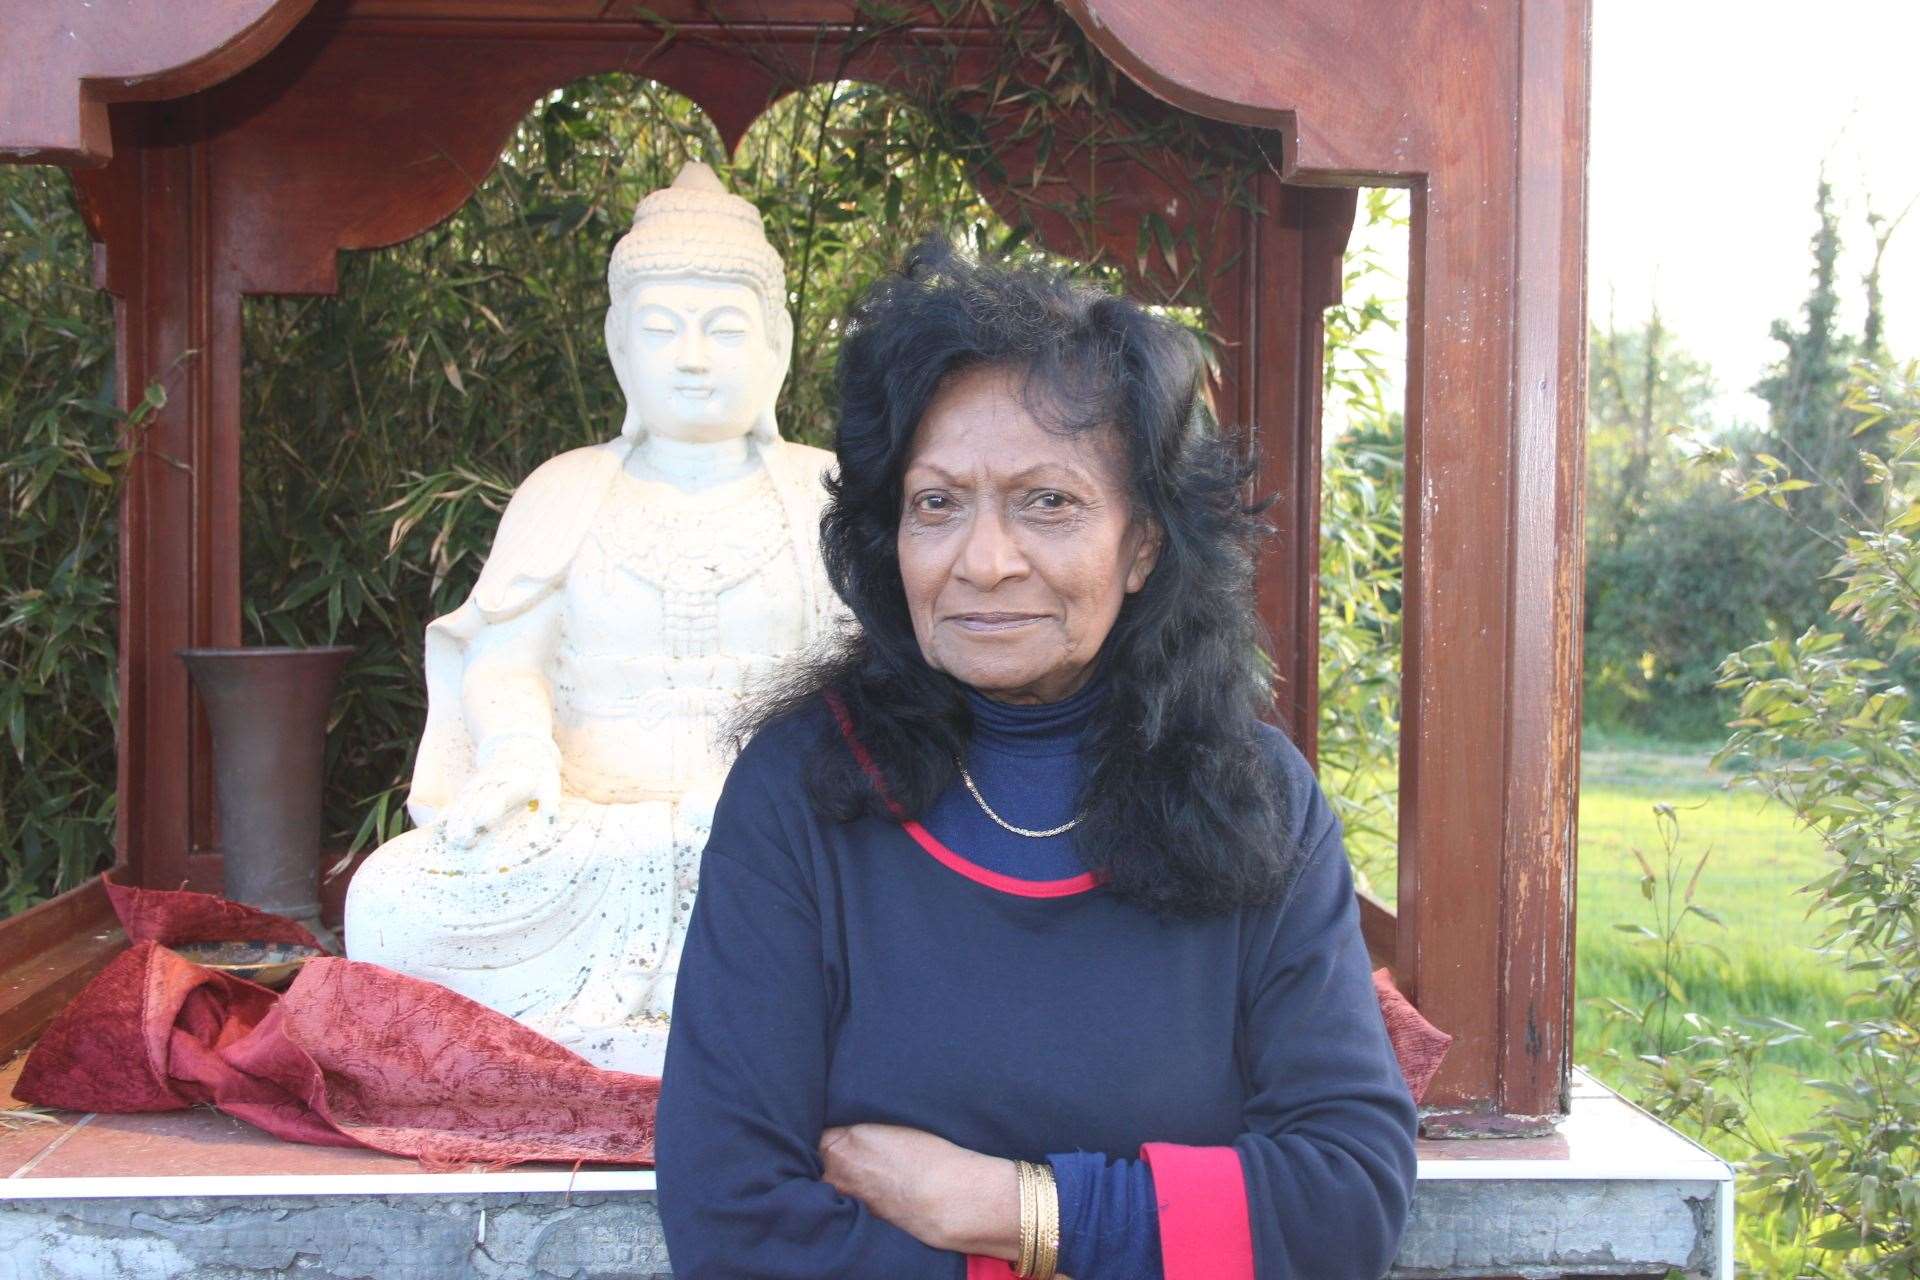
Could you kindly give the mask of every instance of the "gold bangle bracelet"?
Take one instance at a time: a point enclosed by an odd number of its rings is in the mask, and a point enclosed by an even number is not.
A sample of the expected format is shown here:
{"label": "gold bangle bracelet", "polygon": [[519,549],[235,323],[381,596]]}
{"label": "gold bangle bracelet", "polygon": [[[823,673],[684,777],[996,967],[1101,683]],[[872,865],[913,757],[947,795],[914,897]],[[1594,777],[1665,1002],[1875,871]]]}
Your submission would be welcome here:
{"label": "gold bangle bracelet", "polygon": [[1044,1163],[1036,1164],[1037,1182],[1037,1197],[1039,1204],[1035,1265],[1032,1274],[1033,1280],[1051,1280],[1056,1273],[1060,1240],[1060,1223],[1058,1189],[1050,1164]]}
{"label": "gold bangle bracelet", "polygon": [[1038,1240],[1038,1197],[1036,1193],[1036,1178],[1028,1162],[1016,1159],[1015,1164],[1020,1194],[1021,1208],[1019,1257],[1014,1270],[1018,1276],[1028,1277],[1031,1273]]}

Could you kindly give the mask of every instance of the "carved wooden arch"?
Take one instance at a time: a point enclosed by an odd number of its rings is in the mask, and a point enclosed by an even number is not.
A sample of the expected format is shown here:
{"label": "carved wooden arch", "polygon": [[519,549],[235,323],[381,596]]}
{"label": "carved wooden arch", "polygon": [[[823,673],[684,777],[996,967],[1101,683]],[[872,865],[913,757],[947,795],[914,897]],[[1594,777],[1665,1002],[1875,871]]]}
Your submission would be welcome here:
{"label": "carved wooden arch", "polygon": [[[509,135],[547,92],[584,77],[612,72],[650,78],[687,97],[707,115],[730,152],[777,98],[811,84],[856,79],[900,93],[910,103],[925,89],[909,60],[920,32],[883,33],[836,57],[815,30],[760,30],[748,23],[681,23],[670,40],[648,23],[595,23],[592,35],[503,39],[481,24],[419,44],[407,22],[356,19],[347,14],[319,13],[256,65],[181,106],[202,124],[185,123],[177,141],[204,144],[211,181],[244,197],[216,202],[212,232],[222,243],[220,285],[244,294],[330,293],[336,289],[335,256],[339,251],[386,247],[420,235],[458,210],[493,170]],[[1178,229],[1221,214],[1222,194],[1184,176],[1177,155],[1154,162],[1112,147],[1088,161],[1104,194],[1098,239],[1144,296],[1167,301],[1170,285],[1158,261],[1142,276],[1131,252],[1141,215],[1154,212]],[[1076,193],[1057,165],[1040,188],[1021,196],[975,171],[975,187],[1007,221],[1031,220],[1039,243],[1068,257],[1081,256],[1084,230],[1045,198]],[[946,74],[950,81],[982,76],[994,69],[993,32],[964,29]],[[1016,171],[1028,166],[1032,144],[1013,143],[997,149]],[[396,77],[370,96],[366,81],[385,72]],[[991,122],[989,138],[1009,137],[1011,121]],[[343,103],[353,103],[351,130],[338,128]],[[1166,108],[1139,95],[1149,112]],[[80,174],[82,186],[101,185],[90,175]]]}

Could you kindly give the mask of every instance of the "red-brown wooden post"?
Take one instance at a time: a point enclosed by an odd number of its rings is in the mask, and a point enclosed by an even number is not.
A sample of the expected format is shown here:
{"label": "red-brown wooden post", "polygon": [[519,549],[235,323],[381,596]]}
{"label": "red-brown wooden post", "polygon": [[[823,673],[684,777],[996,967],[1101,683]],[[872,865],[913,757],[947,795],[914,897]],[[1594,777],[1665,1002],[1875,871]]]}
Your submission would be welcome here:
{"label": "red-brown wooden post", "polygon": [[213,186],[201,118],[202,98],[154,106],[115,108],[117,152],[107,169],[76,175],[85,207],[100,210],[99,283],[115,295],[121,398],[132,406],[155,384],[165,392],[165,404],[146,423],[129,475],[122,505],[120,838],[134,877],[150,886],[219,889],[218,857],[201,851],[209,844],[210,787],[204,737],[176,651],[187,645],[230,645],[239,641],[238,403],[240,351],[238,298],[220,287],[211,207]]}
{"label": "red-brown wooden post", "polygon": [[1540,1129],[1566,1108],[1577,755],[1584,379],[1583,271],[1587,0],[1509,0],[1476,6],[1410,6],[1399,0],[1229,0],[1174,24],[1152,0],[1068,0],[1068,9],[1096,44],[1145,87],[1189,111],[1283,130],[1287,141],[1282,177],[1301,184],[1396,183],[1413,187],[1400,870],[1397,976],[1429,1017],[1457,1038],[1431,1093],[1430,1131]]}

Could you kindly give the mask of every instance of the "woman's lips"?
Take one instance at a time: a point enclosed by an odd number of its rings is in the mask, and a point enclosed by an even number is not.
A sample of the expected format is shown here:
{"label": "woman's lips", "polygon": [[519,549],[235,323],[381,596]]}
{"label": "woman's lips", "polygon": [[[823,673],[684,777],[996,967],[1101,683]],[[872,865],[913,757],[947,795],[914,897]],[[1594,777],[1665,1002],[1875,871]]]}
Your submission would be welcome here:
{"label": "woman's lips", "polygon": [[1042,615],[996,612],[984,612],[956,615],[949,619],[965,630],[980,632],[993,632],[1014,629],[1040,620]]}

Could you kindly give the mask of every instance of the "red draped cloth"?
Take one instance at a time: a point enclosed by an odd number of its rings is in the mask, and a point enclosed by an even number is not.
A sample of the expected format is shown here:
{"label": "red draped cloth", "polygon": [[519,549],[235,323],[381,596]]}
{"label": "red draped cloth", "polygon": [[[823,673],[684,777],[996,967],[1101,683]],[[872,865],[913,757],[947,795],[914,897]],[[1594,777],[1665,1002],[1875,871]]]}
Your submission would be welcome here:
{"label": "red draped cloth", "polygon": [[[207,894],[127,888],[107,881],[107,892],[133,945],[108,965],[50,1025],[33,1049],[12,1092],[22,1101],[65,1109],[113,1113],[175,1110],[206,1103],[285,1140],[405,1154],[436,1168],[546,1161],[652,1164],[659,1078],[600,1069],[541,1034],[448,989],[377,966],[329,956],[309,960],[285,995],[185,960],[165,944],[240,940],[319,944],[297,923]],[[1373,975],[1389,1036],[1413,1096],[1422,1096],[1449,1043],[1394,987],[1384,968]]]}
{"label": "red draped cloth", "polygon": [[163,945],[167,942],[253,940],[318,944],[300,925],[210,895],[124,888],[108,882],[108,892],[134,946],[110,963],[50,1025],[32,1051],[13,1092],[22,1101],[66,1109],[105,1112],[163,1111],[208,1103],[285,1140],[368,1149],[415,1157],[431,1167],[505,1166],[528,1161],[651,1163],[659,1078],[605,1070],[507,1017],[445,988],[380,967],[328,956],[309,961],[285,994],[191,963]]}
{"label": "red draped cloth", "polygon": [[1422,1100],[1454,1037],[1431,1024],[1393,983],[1389,970],[1383,967],[1372,972],[1372,978],[1391,1046],[1404,1079],[1416,1103]]}

